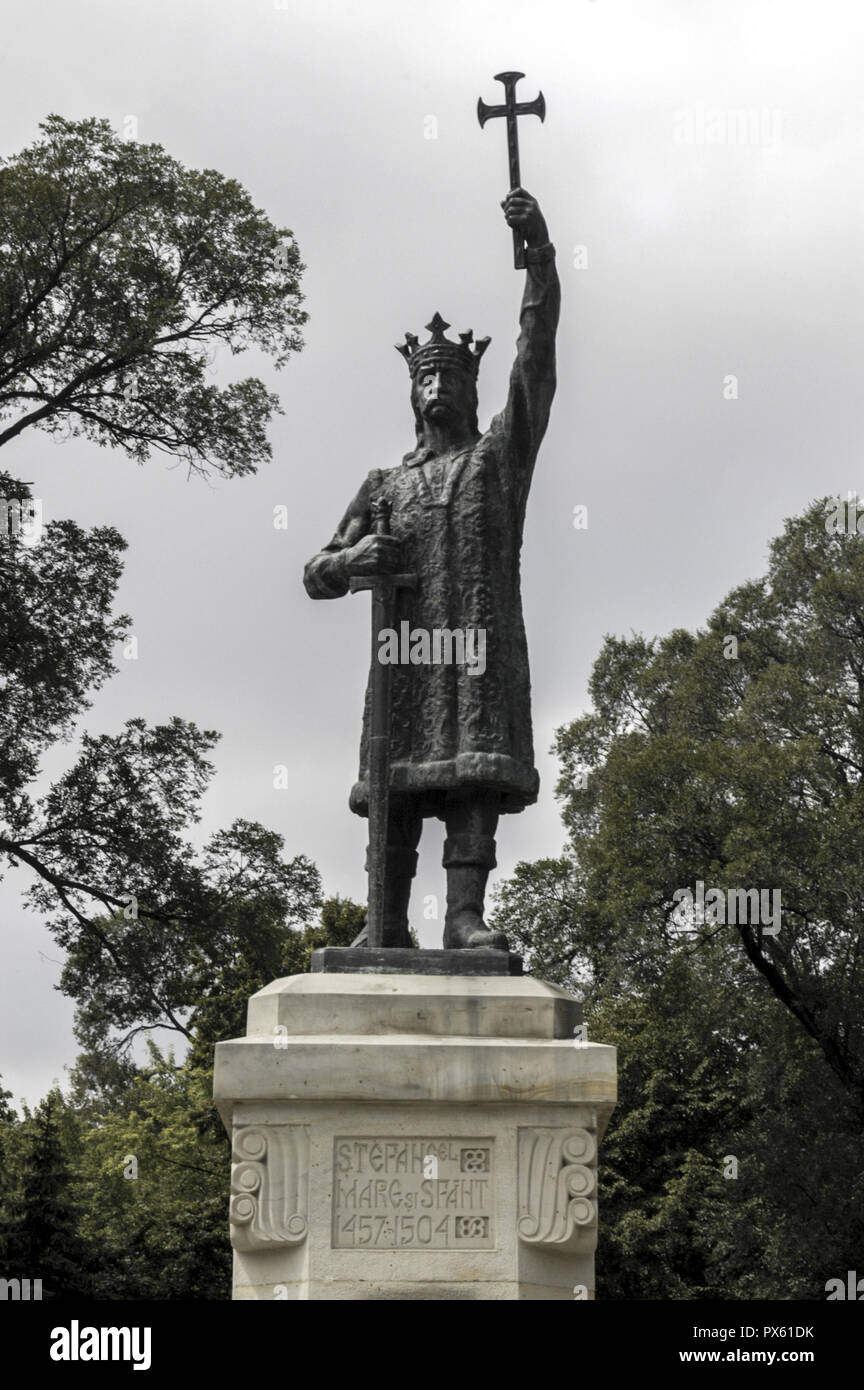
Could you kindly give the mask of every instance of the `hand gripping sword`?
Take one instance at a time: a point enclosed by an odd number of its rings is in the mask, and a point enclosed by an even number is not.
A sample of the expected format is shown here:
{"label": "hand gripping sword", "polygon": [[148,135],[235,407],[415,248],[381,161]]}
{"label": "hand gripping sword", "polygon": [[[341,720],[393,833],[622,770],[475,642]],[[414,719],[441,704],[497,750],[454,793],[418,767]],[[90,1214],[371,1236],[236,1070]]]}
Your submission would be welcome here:
{"label": "hand gripping sword", "polygon": [[[542,123],[545,119],[545,100],[542,90],[532,102],[517,102],[515,94],[516,83],[526,75],[512,70],[495,75],[495,79],[503,83],[505,90],[505,103],[498,105],[489,105],[478,98],[477,113],[481,129],[490,118],[506,117],[510,181],[511,190],[520,186],[519,150],[518,145],[518,116],[532,114],[538,115]],[[518,228],[513,227],[514,266],[517,270],[525,267],[523,235]]]}
{"label": "hand gripping sword", "polygon": [[[376,576],[356,576],[349,579],[349,592],[354,593],[367,589],[371,589],[371,703],[368,757],[369,821],[367,924],[364,943],[370,948],[383,947],[384,897],[389,799],[391,697],[391,667],[379,660],[380,632],[394,627],[397,589],[417,587],[416,575],[403,573]],[[371,503],[371,512],[375,534],[389,536],[392,502],[381,496]]]}

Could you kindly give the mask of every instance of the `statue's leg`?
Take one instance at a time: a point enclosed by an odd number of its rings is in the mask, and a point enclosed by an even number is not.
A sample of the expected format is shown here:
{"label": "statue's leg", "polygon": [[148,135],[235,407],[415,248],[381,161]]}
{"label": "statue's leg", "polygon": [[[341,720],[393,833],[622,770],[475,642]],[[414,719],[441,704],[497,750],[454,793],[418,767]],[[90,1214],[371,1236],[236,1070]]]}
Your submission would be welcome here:
{"label": "statue's leg", "polygon": [[447,871],[447,905],[443,945],[447,949],[484,948],[509,949],[506,935],[488,930],[483,919],[485,893],[489,870],[495,866],[495,833],[499,816],[500,796],[498,792],[480,791],[448,800],[444,816],[447,834],[444,849],[443,863]]}
{"label": "statue's leg", "polygon": [[389,809],[385,865],[383,943],[384,947],[411,947],[408,920],[408,908],[412,882],[416,872],[418,857],[416,850],[422,829],[422,817],[416,799],[408,797],[392,798]]}

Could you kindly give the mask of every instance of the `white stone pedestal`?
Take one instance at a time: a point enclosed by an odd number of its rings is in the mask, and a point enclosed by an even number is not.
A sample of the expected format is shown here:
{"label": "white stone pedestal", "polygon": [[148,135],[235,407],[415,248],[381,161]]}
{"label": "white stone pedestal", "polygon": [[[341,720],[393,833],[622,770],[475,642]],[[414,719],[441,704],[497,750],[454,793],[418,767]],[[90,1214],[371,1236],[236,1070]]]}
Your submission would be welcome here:
{"label": "white stone pedestal", "polygon": [[234,1251],[234,1299],[342,1300],[532,1300],[593,1298],[597,1228],[596,1149],[616,1100],[615,1048],[580,1040],[579,1006],[560,989],[528,977],[436,976],[398,974],[308,974],[277,980],[250,999],[247,1037],[216,1046],[215,1099],[233,1142],[231,1229]]}

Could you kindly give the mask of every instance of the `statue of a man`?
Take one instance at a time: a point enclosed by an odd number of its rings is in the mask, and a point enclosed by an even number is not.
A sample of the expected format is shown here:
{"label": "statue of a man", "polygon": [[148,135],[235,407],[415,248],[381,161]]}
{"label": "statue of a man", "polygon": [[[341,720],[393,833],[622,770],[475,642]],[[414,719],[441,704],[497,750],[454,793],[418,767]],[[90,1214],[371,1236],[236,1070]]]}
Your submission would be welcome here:
{"label": "statue of a man", "polygon": [[[556,384],[554,347],[561,292],[544,218],[534,197],[517,187],[502,202],[507,224],[520,230],[526,241],[526,278],[516,355],[506,405],[482,435],[478,428],[477,371],[488,339],[473,344],[470,332],[451,342],[438,315],[430,322],[431,338],[423,345],[411,334],[400,349],[408,364],[418,443],[397,468],[372,470],[348,508],[330,544],[307,564],[303,582],[312,599],[331,599],[347,594],[351,577],[410,571],[418,577],[417,588],[397,590],[395,629],[414,640],[411,663],[392,665],[389,816],[385,863],[384,946],[409,947],[408,906],[423,818],[438,817],[446,826],[443,862],[448,874],[444,948],[508,948],[504,934],[487,929],[483,917],[486,881],[495,863],[495,837],[499,814],[517,812],[537,800],[539,777],[534,766],[528,657],[520,597],[520,555],[526,506],[536,456],[545,431]],[[368,689],[358,777],[350,797],[351,810],[367,816],[370,694]],[[391,503],[391,536],[375,534],[371,504],[382,497]],[[434,633],[463,633],[462,645],[450,642],[449,655],[472,652],[475,660],[448,661]]]}

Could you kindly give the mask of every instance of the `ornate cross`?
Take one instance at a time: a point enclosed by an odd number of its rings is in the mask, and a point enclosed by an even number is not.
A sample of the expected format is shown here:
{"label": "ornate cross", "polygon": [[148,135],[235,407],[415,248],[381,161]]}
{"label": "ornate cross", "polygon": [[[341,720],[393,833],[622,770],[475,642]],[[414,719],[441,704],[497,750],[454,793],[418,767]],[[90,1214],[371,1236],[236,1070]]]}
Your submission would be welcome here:
{"label": "ornate cross", "polygon": [[[482,98],[478,99],[477,112],[481,129],[490,118],[505,117],[507,122],[508,153],[511,189],[519,187],[521,182],[520,178],[517,119],[521,115],[536,114],[543,123],[545,119],[545,100],[542,90],[532,102],[517,102],[515,93],[516,83],[526,74],[509,70],[495,75],[495,79],[503,83],[505,90],[505,103],[498,105],[487,105]],[[514,264],[517,269],[524,269],[524,240],[518,228],[513,227]]]}

